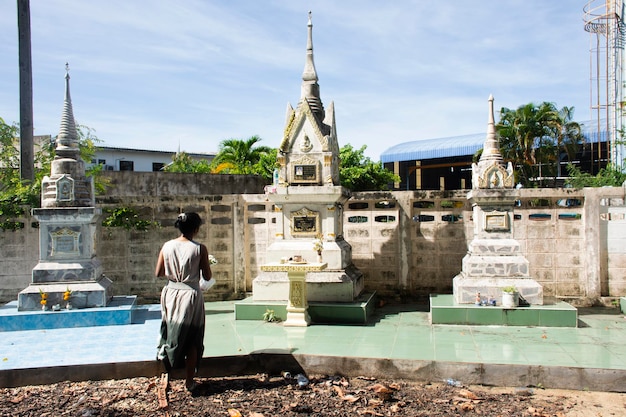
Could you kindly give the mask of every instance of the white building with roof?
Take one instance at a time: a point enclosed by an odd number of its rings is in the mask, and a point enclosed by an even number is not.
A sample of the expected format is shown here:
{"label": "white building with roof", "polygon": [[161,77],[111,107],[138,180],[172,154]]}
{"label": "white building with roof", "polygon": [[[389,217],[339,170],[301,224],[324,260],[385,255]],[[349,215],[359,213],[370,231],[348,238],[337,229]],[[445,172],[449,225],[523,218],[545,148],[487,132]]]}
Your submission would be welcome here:
{"label": "white building with roof", "polygon": [[[116,147],[98,146],[90,165],[99,164],[103,165],[104,170],[115,171],[126,171],[149,172],[162,170],[164,166],[172,162],[172,158],[177,152]],[[214,153],[186,153],[195,161],[205,160],[209,162],[217,155]]]}

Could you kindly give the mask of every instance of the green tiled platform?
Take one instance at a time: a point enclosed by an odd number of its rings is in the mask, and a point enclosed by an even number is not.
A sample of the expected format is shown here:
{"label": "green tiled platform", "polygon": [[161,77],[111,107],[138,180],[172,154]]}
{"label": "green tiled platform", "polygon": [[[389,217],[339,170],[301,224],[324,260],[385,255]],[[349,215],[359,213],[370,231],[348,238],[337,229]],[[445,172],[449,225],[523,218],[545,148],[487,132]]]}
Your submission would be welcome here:
{"label": "green tiled platform", "polygon": [[[198,377],[249,375],[260,373],[277,374],[285,369],[293,373],[400,378],[421,381],[441,381],[448,378],[456,379],[467,385],[474,384],[515,387],[542,386],[548,388],[626,392],[626,319],[618,308],[604,307],[578,308],[579,327],[563,327],[452,325],[431,325],[428,301],[421,303],[388,303],[376,308],[366,325],[317,324],[301,328],[255,320],[235,320],[235,301],[206,302],[206,325],[203,360]],[[161,313],[159,304],[136,306],[132,325],[13,331],[1,333],[0,358],[0,387],[53,383],[65,380],[82,381],[161,375],[163,369],[155,359]]]}
{"label": "green tiled platform", "polygon": [[562,327],[578,327],[578,310],[566,302],[555,302],[554,304],[534,305],[528,307],[506,308],[499,306],[479,306],[471,304],[457,304],[454,300],[454,296],[450,294],[430,296],[431,324],[493,325],[519,326]]}
{"label": "green tiled platform", "polygon": [[[362,295],[352,303],[332,303],[310,302],[308,310],[312,323],[317,324],[365,324],[372,315],[375,308],[375,292]],[[235,320],[263,320],[263,317],[267,310],[273,310],[275,316],[285,322],[287,314],[285,301],[255,301],[250,297],[235,303]]]}

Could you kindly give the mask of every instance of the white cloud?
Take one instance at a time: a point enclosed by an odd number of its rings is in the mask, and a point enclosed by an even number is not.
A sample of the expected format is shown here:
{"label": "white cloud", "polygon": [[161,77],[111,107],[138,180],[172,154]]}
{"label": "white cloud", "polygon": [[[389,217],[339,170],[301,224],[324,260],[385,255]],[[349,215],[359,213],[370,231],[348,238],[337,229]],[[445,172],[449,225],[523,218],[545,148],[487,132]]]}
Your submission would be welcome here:
{"label": "white cloud", "polygon": [[[561,106],[576,106],[576,118],[587,119],[589,98],[589,35],[583,31],[582,16],[584,1],[548,2],[541,0],[472,0],[450,3],[403,0],[384,2],[369,0],[322,0],[299,2],[284,0],[221,2],[148,0],[93,2],[48,0],[31,3],[35,124],[37,133],[57,134],[63,97],[64,62],[70,61],[75,116],[82,123],[96,129],[99,137],[112,146],[177,148],[179,138],[192,151],[215,151],[222,139],[260,134],[266,145],[277,146],[283,129],[285,103],[297,104],[305,55],[307,10],[313,10],[315,60],[324,104],[335,103],[340,144],[368,145],[367,154],[375,160],[387,148],[404,141],[482,132],[486,127],[487,97],[493,92],[497,107],[515,107],[530,102],[552,101]],[[14,2],[0,17],[1,55],[14,58],[14,64],[0,66],[0,116],[9,121],[19,120],[17,33]]]}

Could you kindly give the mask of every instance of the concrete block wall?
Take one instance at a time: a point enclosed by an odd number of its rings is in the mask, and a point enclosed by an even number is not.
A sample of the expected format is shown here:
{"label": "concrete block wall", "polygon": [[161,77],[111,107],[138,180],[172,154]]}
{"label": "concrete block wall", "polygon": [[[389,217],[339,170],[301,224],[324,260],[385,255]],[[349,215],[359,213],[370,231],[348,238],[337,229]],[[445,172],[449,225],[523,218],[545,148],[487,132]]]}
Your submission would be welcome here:
{"label": "concrete block wall", "polygon": [[465,192],[430,192],[355,193],[346,205],[344,217],[344,232],[346,239],[353,247],[353,260],[356,266],[364,272],[366,289],[375,290],[384,296],[423,295],[438,292],[451,292],[452,279],[460,270],[461,261],[467,250],[466,238],[467,234],[466,219],[470,213]]}
{"label": "concrete block wall", "polygon": [[[131,207],[139,212],[141,218],[158,221],[163,226],[143,232],[101,227],[97,231],[97,256],[101,260],[106,275],[113,280],[114,294],[133,294],[148,302],[157,301],[164,282],[153,275],[158,252],[165,241],[178,235],[172,223],[180,211],[198,211],[205,221],[198,238],[220,262],[212,268],[218,284],[206,296],[207,300],[241,298],[251,291],[252,283],[264,261],[265,251],[275,237],[277,212],[262,192],[246,193],[206,194],[201,192],[221,189],[205,180],[202,187],[190,187],[188,193],[183,193],[180,184],[165,184],[178,178],[165,179],[158,176],[152,179],[151,194],[141,194],[126,186],[97,199],[97,204],[104,212],[119,207]],[[465,190],[453,191],[363,192],[354,194],[344,207],[344,237],[352,246],[353,263],[364,273],[366,290],[377,292],[385,297],[422,296],[431,293],[450,293],[453,278],[460,270],[474,228],[471,207]],[[519,190],[519,204],[515,209],[514,234],[530,264],[530,275],[543,285],[545,294],[583,305],[591,304],[600,297],[626,295],[626,213],[623,187],[579,190],[541,189]],[[22,220],[26,227],[17,231],[0,231],[0,301],[8,302],[31,282],[31,272],[38,259],[38,230],[30,225],[35,220],[26,214]],[[145,192],[147,185],[137,187]]]}
{"label": "concrete block wall", "polygon": [[561,193],[547,193],[545,189],[522,190],[520,194],[519,206],[515,208],[514,238],[520,242],[521,248],[529,262],[531,276],[544,287],[544,296],[565,299],[571,299],[588,296],[585,283],[589,261],[584,252],[586,239],[593,237],[585,235],[585,220],[583,216],[584,196],[583,192]]}
{"label": "concrete block wall", "polygon": [[37,265],[39,257],[39,230],[31,224],[36,221],[28,213],[14,220],[23,223],[24,227],[15,231],[6,231],[0,230],[0,301],[7,302],[13,300],[17,300],[17,294],[27,286],[31,282],[32,276],[32,269]]}
{"label": "concrete block wall", "polygon": [[607,237],[606,242],[607,285],[606,292],[610,295],[618,296],[626,294],[626,208],[621,200],[606,200],[603,207],[607,210],[602,214],[603,222],[606,226]]}
{"label": "concrete block wall", "polygon": [[223,299],[241,296],[243,279],[241,273],[243,267],[235,256],[242,252],[234,247],[237,228],[233,226],[241,222],[237,213],[239,200],[238,196],[228,195],[224,196],[207,196],[203,198],[189,197],[180,197],[173,201],[168,198],[120,198],[117,202],[109,201],[100,205],[103,210],[103,217],[110,210],[120,206],[128,206],[138,211],[142,219],[150,219],[160,223],[161,227],[153,227],[146,231],[126,230],[122,228],[99,227],[97,239],[97,255],[104,266],[105,275],[114,282],[114,295],[128,294],[139,295],[143,301],[157,302],[164,283],[163,278],[156,278],[154,274],[157,256],[163,243],[180,235],[173,225],[178,213],[195,211],[202,217],[203,223],[197,236],[197,240],[205,244],[218,261],[217,265],[212,266],[213,276],[217,282],[213,290],[207,294],[209,298]]}

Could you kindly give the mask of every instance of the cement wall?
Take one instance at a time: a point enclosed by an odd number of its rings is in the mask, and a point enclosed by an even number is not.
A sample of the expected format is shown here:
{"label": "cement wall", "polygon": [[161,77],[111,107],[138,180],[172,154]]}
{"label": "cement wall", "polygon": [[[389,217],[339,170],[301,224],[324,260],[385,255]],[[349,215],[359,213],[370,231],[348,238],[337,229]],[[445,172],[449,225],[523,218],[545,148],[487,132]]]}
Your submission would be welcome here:
{"label": "cement wall", "polygon": [[[218,284],[205,296],[209,299],[241,298],[249,291],[264,259],[265,250],[275,236],[276,212],[262,193],[263,183],[255,177],[234,176],[115,172],[109,174],[112,184],[107,195],[97,198],[97,204],[103,211],[122,206],[132,207],[140,213],[141,218],[159,221],[163,226],[143,232],[101,227],[97,231],[97,253],[106,274],[114,283],[114,294],[138,294],[142,300],[157,301],[163,282],[153,276],[156,257],[163,242],[177,235],[172,223],[179,211],[198,211],[205,221],[198,238],[220,262],[212,268]],[[352,246],[353,262],[364,273],[366,289],[391,298],[424,296],[430,293],[451,293],[452,279],[461,269],[461,263],[473,234],[472,210],[465,190],[449,191],[364,192],[354,194],[344,207],[344,237]],[[544,293],[580,305],[589,305],[605,297],[626,296],[626,211],[623,187],[575,190],[571,189],[519,189],[519,204],[515,209],[514,234],[530,263],[530,275],[544,286]],[[32,226],[33,218],[25,215],[23,230],[0,232],[0,300],[6,302],[16,298],[18,292],[30,283],[32,269],[38,261],[38,229]]]}

